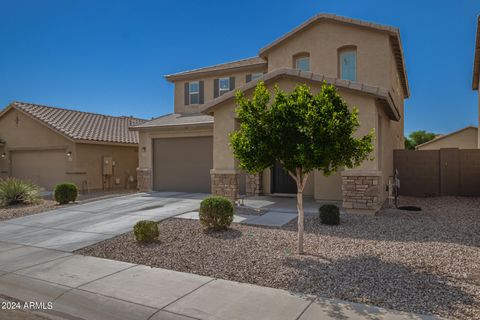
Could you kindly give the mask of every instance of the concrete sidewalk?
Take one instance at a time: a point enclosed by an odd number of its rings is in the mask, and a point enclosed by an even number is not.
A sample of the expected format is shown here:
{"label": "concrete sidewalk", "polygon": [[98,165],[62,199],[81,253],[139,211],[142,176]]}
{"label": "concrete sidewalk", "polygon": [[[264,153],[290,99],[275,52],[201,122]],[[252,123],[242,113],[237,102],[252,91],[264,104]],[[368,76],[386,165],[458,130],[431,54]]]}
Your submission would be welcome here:
{"label": "concrete sidewalk", "polygon": [[433,317],[419,316],[336,300],[324,299],[314,302],[306,298],[281,290],[240,283],[162,269],[92,257],[83,256],[61,251],[9,243],[0,241],[0,295],[3,299],[53,303],[53,310],[41,311],[56,318],[99,320],[121,319],[182,320],[192,319],[211,320],[225,319],[230,320],[268,319],[285,320],[341,319],[433,319]]}

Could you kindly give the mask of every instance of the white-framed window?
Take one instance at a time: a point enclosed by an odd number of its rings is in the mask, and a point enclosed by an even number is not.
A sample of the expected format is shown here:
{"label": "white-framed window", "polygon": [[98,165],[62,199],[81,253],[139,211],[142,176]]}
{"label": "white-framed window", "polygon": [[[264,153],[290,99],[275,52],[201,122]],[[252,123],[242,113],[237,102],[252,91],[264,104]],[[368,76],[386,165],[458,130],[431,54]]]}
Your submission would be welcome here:
{"label": "white-framed window", "polygon": [[301,56],[303,57],[299,57],[295,58],[295,68],[302,71],[310,71],[310,61],[309,56]]}
{"label": "white-framed window", "polygon": [[340,78],[344,80],[356,81],[357,77],[356,70],[356,51],[353,47],[352,49],[346,49],[341,51],[339,55],[339,59],[340,73]]}
{"label": "white-framed window", "polygon": [[192,105],[199,104],[199,81],[189,82],[189,94],[190,104]]}
{"label": "white-framed window", "polygon": [[252,81],[257,79],[263,76],[263,73],[261,72],[257,72],[259,73],[252,73],[251,78]]}
{"label": "white-framed window", "polygon": [[220,96],[229,91],[230,91],[230,78],[228,77],[224,77],[226,78],[220,78],[219,81],[219,94]]}

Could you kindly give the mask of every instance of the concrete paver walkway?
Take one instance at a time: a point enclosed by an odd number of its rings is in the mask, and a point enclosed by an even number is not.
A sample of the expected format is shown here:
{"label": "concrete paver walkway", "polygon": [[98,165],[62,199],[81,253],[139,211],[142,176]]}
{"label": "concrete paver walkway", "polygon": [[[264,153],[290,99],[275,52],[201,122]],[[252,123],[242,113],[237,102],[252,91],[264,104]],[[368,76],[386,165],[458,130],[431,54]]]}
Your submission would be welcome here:
{"label": "concrete paver walkway", "polygon": [[[258,215],[236,214],[234,216],[233,222],[242,224],[262,226],[273,227],[280,227],[286,224],[292,220],[297,218],[297,214],[290,212],[272,211],[268,211],[262,215]],[[176,216],[176,218],[196,220],[199,220],[199,211],[192,211]]]}
{"label": "concrete paver walkway", "polygon": [[12,244],[25,245],[32,245],[43,248],[56,249],[70,252],[95,243],[132,230],[133,225],[140,220],[150,220],[159,221],[183,213],[198,209],[201,200],[208,195],[204,194],[195,194],[168,192],[155,192],[151,193],[139,193],[96,201],[78,205],[73,205],[51,211],[0,222],[0,241],[7,241]]}
{"label": "concrete paver walkway", "polygon": [[294,295],[286,291],[223,280],[191,274],[98,258],[78,255],[61,251],[13,244],[6,242],[0,242],[0,296],[5,299],[25,302],[53,302],[53,309],[41,311],[47,315],[52,315],[57,318],[98,320],[122,319],[149,320],[185,320],[189,319],[214,320],[224,319],[233,320],[262,319],[290,320],[333,319],[433,319],[433,317],[420,316],[336,300],[324,299],[314,302],[304,297]]}

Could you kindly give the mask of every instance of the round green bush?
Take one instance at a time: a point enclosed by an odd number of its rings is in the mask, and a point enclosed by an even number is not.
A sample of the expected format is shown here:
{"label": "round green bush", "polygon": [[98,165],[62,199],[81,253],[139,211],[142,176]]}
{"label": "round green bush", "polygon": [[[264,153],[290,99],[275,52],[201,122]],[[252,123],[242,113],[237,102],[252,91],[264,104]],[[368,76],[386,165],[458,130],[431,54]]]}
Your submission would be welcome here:
{"label": "round green bush", "polygon": [[219,196],[210,196],[202,201],[200,205],[200,210],[199,215],[200,221],[202,225],[208,228],[216,230],[220,230],[227,229],[231,224],[233,220],[234,213],[234,209],[232,203],[227,198]]}
{"label": "round green bush", "polygon": [[321,206],[319,210],[320,214],[320,219],[322,224],[331,225],[336,225],[340,224],[340,215],[339,208],[335,205],[330,204],[326,204]]}
{"label": "round green bush", "polygon": [[56,185],[54,191],[54,200],[60,204],[67,204],[76,200],[78,195],[78,189],[76,185],[72,183],[63,183]]}
{"label": "round green bush", "polygon": [[41,201],[40,196],[40,188],[34,184],[30,182],[21,180],[14,178],[8,178],[0,181],[0,205],[31,204],[38,203]]}
{"label": "round green bush", "polygon": [[134,227],[134,234],[136,241],[141,242],[152,242],[157,239],[158,239],[159,235],[158,224],[154,221],[142,220],[138,222],[137,222]]}

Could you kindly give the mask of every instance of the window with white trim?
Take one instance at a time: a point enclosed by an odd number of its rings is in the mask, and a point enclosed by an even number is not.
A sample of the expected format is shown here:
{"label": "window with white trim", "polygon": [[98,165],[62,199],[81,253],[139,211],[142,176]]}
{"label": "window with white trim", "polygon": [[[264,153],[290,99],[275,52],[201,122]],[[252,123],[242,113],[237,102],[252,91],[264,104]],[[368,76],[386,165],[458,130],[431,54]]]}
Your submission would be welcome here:
{"label": "window with white trim", "polygon": [[196,82],[190,82],[189,85],[189,94],[190,104],[195,105],[195,104],[199,104],[199,81],[194,81]]}
{"label": "window with white trim", "polygon": [[219,81],[219,94],[220,96],[229,91],[230,91],[230,78],[228,77],[224,77],[226,78],[220,78]]}

